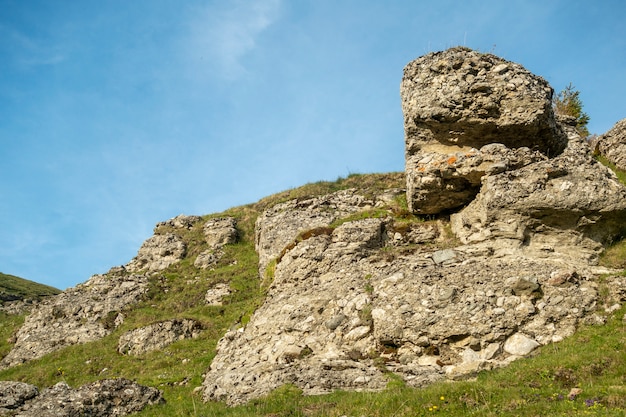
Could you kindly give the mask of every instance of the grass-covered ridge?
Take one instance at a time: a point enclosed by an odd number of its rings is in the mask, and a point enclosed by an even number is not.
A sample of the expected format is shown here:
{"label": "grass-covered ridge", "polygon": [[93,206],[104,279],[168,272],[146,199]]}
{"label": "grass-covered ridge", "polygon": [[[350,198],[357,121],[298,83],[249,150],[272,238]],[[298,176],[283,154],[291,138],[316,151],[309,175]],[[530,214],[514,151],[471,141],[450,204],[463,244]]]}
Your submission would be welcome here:
{"label": "grass-covered ridge", "polygon": [[[204,218],[231,216],[237,220],[239,241],[224,247],[225,255],[214,269],[199,270],[192,265],[196,256],[207,248],[202,236],[202,221],[189,230],[182,229],[157,231],[179,233],[189,247],[183,260],[153,277],[149,293],[140,304],[125,312],[125,322],[110,335],[97,342],[69,347],[23,365],[0,372],[0,380],[19,380],[45,387],[61,381],[76,386],[103,378],[126,377],[162,390],[167,403],[146,408],[138,416],[423,416],[432,415],[461,416],[577,416],[590,415],[623,416],[626,412],[626,325],[622,319],[625,309],[614,312],[605,326],[585,327],[573,337],[558,344],[546,346],[533,358],[516,362],[506,369],[481,373],[476,381],[438,384],[424,389],[410,389],[390,373],[388,390],[378,393],[337,392],[329,395],[306,397],[295,387],[285,386],[263,399],[256,400],[244,406],[229,408],[221,403],[203,403],[200,395],[193,390],[201,384],[215,353],[217,342],[228,329],[246,322],[252,313],[264,301],[264,289],[258,276],[258,256],[254,248],[254,223],[263,210],[293,198],[304,199],[354,187],[369,197],[389,188],[404,188],[404,174],[353,175],[333,181],[310,184],[270,196],[254,204],[234,208]],[[118,338],[125,331],[172,318],[192,318],[200,321],[206,329],[199,338],[180,341],[162,350],[137,357],[119,355],[116,350]],[[384,216],[384,209],[401,226],[403,222],[423,221],[407,214],[405,201],[399,199],[386,208],[369,210],[339,221],[334,226],[361,218]],[[10,350],[9,340],[22,323],[23,316],[0,316],[0,358]],[[233,290],[221,307],[204,305],[204,295],[215,283],[228,283]],[[566,399],[573,386],[583,390],[574,400]]]}
{"label": "grass-covered ridge", "polygon": [[22,278],[0,272],[0,302],[21,299],[39,299],[43,297],[60,293],[60,290],[53,287],[38,283]]}

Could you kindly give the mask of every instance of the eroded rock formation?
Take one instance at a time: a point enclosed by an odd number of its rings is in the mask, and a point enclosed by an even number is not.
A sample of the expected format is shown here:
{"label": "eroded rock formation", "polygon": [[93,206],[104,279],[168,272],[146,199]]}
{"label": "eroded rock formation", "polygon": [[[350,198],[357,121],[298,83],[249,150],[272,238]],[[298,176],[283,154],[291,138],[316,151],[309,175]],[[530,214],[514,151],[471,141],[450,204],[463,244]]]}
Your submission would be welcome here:
{"label": "eroded rock formation", "polygon": [[[562,135],[554,117],[551,103],[553,91],[546,81],[532,74],[520,65],[489,54],[483,54],[460,47],[426,55],[408,64],[405,68],[400,90],[404,116],[407,186],[407,198],[410,209],[419,214],[433,214],[460,207],[470,202],[478,191],[481,176],[487,173],[516,169],[545,155],[552,156],[562,152],[568,140]],[[502,145],[497,151],[484,146],[495,143]]]}
{"label": "eroded rock formation", "polygon": [[[337,389],[377,390],[386,387],[385,371],[392,371],[414,387],[448,378],[463,378],[480,370],[504,365],[541,345],[559,340],[572,334],[580,321],[585,320],[597,307],[598,291],[593,272],[584,259],[568,264],[558,257],[542,259],[524,256],[523,252],[512,252],[505,256],[493,257],[491,249],[475,245],[465,245],[444,249],[436,249],[439,232],[437,222],[408,225],[390,218],[348,221],[335,228],[318,226],[308,236],[286,245],[274,270],[274,277],[265,302],[245,327],[229,331],[219,343],[217,354],[203,384],[205,400],[223,400],[231,404],[238,404],[263,395],[286,383],[294,384],[309,394],[325,393]],[[419,246],[406,253],[401,247],[416,230],[431,231],[430,245]],[[270,223],[272,214],[299,222],[297,205],[266,213],[263,218]],[[358,204],[349,209],[343,201],[347,213],[359,210]],[[345,193],[355,202],[364,201],[353,194]],[[274,243],[277,237],[266,234],[265,238]],[[337,194],[319,200],[337,200]],[[257,243],[262,247],[267,246],[262,240]]]}
{"label": "eroded rock formation", "polygon": [[[273,279],[266,299],[245,327],[229,331],[221,341],[203,385],[205,399],[237,404],[263,395],[288,382],[312,395],[339,389],[376,390],[386,387],[385,371],[391,371],[415,387],[439,380],[463,378],[482,370],[505,365],[543,345],[559,341],[573,333],[580,322],[600,323],[603,319],[596,312],[600,295],[594,265],[605,243],[626,233],[626,190],[611,171],[595,162],[583,140],[571,126],[556,119],[551,108],[552,88],[519,65],[460,47],[416,59],[405,68],[401,91],[405,120],[407,199],[410,210],[421,215],[461,210],[452,216],[451,229],[460,242],[452,243],[440,223],[405,222],[393,217],[361,219],[353,214],[375,207],[386,207],[374,196],[365,197],[351,190],[303,201],[292,200],[267,210],[257,221],[256,246],[260,256],[260,273]],[[625,280],[614,276],[608,285],[618,300],[624,301]]]}

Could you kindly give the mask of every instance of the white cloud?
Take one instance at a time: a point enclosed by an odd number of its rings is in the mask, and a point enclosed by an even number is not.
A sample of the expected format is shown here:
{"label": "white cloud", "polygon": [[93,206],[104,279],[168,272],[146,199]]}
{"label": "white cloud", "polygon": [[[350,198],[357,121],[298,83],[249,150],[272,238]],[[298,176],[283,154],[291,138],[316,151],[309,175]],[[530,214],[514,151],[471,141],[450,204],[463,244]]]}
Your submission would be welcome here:
{"label": "white cloud", "polygon": [[208,67],[218,72],[219,76],[229,80],[233,80],[245,74],[246,68],[243,62],[244,57],[256,47],[258,36],[278,19],[281,0],[235,0],[228,2],[225,6],[221,3],[212,5],[201,12],[193,19],[191,26],[191,38],[187,44],[189,56],[197,66],[200,61],[199,69],[204,71]]}

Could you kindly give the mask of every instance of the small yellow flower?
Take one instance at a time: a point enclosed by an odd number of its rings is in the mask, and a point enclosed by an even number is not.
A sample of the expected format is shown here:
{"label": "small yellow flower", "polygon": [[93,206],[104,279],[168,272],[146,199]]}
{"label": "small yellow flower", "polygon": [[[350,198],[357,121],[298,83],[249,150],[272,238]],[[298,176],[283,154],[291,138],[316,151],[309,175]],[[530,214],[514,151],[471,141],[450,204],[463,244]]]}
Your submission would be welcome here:
{"label": "small yellow flower", "polygon": [[445,399],[444,395],[443,397],[442,395],[440,398],[441,401],[444,401]]}

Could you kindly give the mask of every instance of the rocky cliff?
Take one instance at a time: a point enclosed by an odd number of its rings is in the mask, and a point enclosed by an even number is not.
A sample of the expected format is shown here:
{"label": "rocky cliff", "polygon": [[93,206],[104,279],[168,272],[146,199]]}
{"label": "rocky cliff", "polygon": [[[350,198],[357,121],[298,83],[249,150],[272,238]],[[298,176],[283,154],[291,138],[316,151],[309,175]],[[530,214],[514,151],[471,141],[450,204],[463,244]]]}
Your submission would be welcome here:
{"label": "rocky cliff", "polygon": [[[205,356],[216,354],[204,376],[201,390],[205,399],[239,404],[264,395],[286,383],[294,384],[310,395],[336,390],[380,390],[386,386],[390,371],[414,387],[440,380],[466,378],[484,369],[504,366],[546,344],[557,342],[573,334],[580,323],[602,323],[604,310],[626,300],[625,278],[596,264],[606,245],[626,235],[626,189],[611,170],[596,162],[585,140],[551,111],[552,88],[543,80],[514,62],[462,48],[427,55],[407,64],[401,84],[401,98],[404,115],[406,173],[376,177],[376,187],[367,176],[353,177],[348,188],[296,195],[290,192],[219,216],[180,216],[159,224],[132,261],[36,305],[13,340],[13,347],[0,364],[5,370],[73,345],[107,338],[116,354],[141,358],[185,340],[203,341],[207,333],[222,333],[215,352],[202,351]],[[238,306],[246,296],[245,286],[264,289],[254,292],[254,312]],[[254,245],[253,255],[238,256],[235,249]],[[231,314],[235,317],[223,330],[214,324]],[[139,308],[150,309],[152,320],[134,312]],[[175,306],[159,307],[164,299],[175,300]],[[240,275],[247,261],[253,266]]]}
{"label": "rocky cliff", "polygon": [[[541,346],[570,336],[581,321],[600,319],[593,315],[599,300],[594,264],[605,243],[626,233],[626,190],[611,171],[595,161],[583,139],[571,128],[558,122],[551,108],[552,90],[547,83],[516,64],[461,47],[417,59],[406,66],[400,90],[405,120],[407,200],[409,209],[416,214],[452,213],[451,231],[460,242],[442,244],[446,229],[439,223],[397,218],[391,212],[378,218],[368,218],[372,208],[389,209],[384,200],[347,191],[310,200],[286,202],[265,212],[257,222],[257,242],[262,272],[271,263],[273,280],[266,299],[245,327],[234,329],[223,337],[204,383],[205,399],[240,403],[265,394],[283,384],[293,383],[306,393],[317,394],[339,389],[376,390],[386,386],[385,372],[391,371],[415,387],[441,379],[466,377],[482,369],[505,365]],[[617,279],[609,285],[619,293],[625,283]]]}

